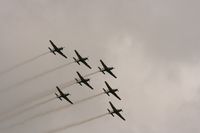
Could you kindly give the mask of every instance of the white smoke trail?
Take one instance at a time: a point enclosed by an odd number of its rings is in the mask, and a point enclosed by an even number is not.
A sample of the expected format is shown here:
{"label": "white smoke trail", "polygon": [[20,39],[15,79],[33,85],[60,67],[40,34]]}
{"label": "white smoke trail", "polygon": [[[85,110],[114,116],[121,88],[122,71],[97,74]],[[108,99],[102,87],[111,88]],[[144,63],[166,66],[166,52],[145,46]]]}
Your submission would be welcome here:
{"label": "white smoke trail", "polygon": [[33,80],[48,74],[49,73],[51,73],[66,66],[70,65],[75,62],[73,60],[72,62],[66,63],[62,65],[58,66],[54,68],[44,72],[34,76],[26,79],[24,80],[14,84],[8,87],[4,88],[0,90],[0,93],[3,94],[3,93],[13,89],[16,89],[20,86]]}
{"label": "white smoke trail", "polygon": [[[33,97],[29,99],[28,99],[22,103],[15,106],[14,109],[15,110],[11,109],[6,111],[0,114],[0,116],[7,116],[7,114],[13,114],[16,110],[17,108],[21,108],[17,110],[19,110],[28,104],[29,105],[36,101],[42,99],[40,98],[44,98],[48,96],[53,94],[56,90],[54,89],[50,89],[52,90],[45,91],[41,93],[35,97]],[[65,83],[63,83],[60,85],[59,86],[62,91],[63,89],[71,86],[77,83],[75,82],[77,81],[73,80]],[[100,71],[96,71],[96,72],[91,73],[84,76],[84,77],[87,76],[92,76],[90,75],[95,74],[99,72]],[[81,102],[82,100],[80,101],[78,101],[74,104]],[[88,99],[82,99],[86,101]],[[96,97],[96,96],[97,95],[93,96]],[[90,97],[89,99],[91,99]],[[1,121],[1,117],[0,119]]]}
{"label": "white smoke trail", "polygon": [[87,101],[96,97],[98,97],[106,93],[103,92],[98,94],[79,100],[75,102],[73,103],[75,104],[69,104],[65,106],[60,107],[53,110],[46,111],[42,113],[37,114],[33,116],[23,120],[24,121],[19,122],[5,128],[4,129],[14,128],[15,127],[26,123],[30,121],[35,119],[40,118],[47,115],[55,112],[60,111],[64,109],[68,108],[77,104],[79,104],[83,102]]}
{"label": "white smoke trail", "polygon": [[110,113],[104,113],[106,114],[102,114],[95,117],[90,118],[86,120],[78,122],[68,125],[66,125],[66,126],[55,129],[52,130],[47,132],[48,133],[54,133],[69,129],[70,128],[84,124],[92,121],[106,116]]}
{"label": "white smoke trail", "polygon": [[18,68],[33,61],[41,57],[50,53],[51,52],[46,52],[44,53],[43,53],[32,58],[20,63],[13,66],[5,70],[0,72],[0,76],[6,75],[5,74],[10,72],[13,71],[13,70]]}
{"label": "white smoke trail", "polygon": [[53,100],[57,98],[55,97],[51,98],[50,98],[40,102],[32,105],[21,110],[16,111],[13,113],[6,115],[5,115],[1,118],[0,119],[0,123],[6,120],[6,121],[11,119],[24,113],[38,107],[42,105],[47,104],[47,103],[52,101]]}

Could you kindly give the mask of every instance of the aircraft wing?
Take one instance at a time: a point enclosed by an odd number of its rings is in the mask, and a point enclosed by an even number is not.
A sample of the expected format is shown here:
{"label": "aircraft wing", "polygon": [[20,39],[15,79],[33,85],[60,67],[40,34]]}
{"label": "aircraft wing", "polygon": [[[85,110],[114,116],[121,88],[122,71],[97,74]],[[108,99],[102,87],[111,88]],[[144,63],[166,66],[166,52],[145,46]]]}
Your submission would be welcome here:
{"label": "aircraft wing", "polygon": [[113,76],[114,78],[118,78],[111,72],[113,71],[106,71]]}
{"label": "aircraft wing", "polygon": [[59,54],[66,58],[68,57],[61,52],[62,51],[57,51]]}
{"label": "aircraft wing", "polygon": [[107,67],[103,61],[101,59],[100,61],[104,68],[108,68]]}
{"label": "aircraft wing", "polygon": [[119,112],[115,112],[115,114],[116,114],[122,119],[125,121],[125,119]]}
{"label": "aircraft wing", "polygon": [[85,82],[83,82],[85,85],[92,89],[94,89],[89,83]]}
{"label": "aircraft wing", "polygon": [[114,92],[115,93],[111,93],[120,100],[122,99]]}
{"label": "aircraft wing", "polygon": [[63,93],[59,88],[60,87],[56,86],[57,89],[61,96]]}
{"label": "aircraft wing", "polygon": [[49,40],[55,51],[56,48],[57,50],[57,46],[50,40]]}
{"label": "aircraft wing", "polygon": [[75,50],[74,50],[78,58],[81,59],[82,58],[79,53]]}
{"label": "aircraft wing", "polygon": [[109,101],[110,106],[112,107],[113,111],[116,111],[117,110],[111,102]]}
{"label": "aircraft wing", "polygon": [[91,67],[86,63],[88,62],[82,61],[81,62],[89,68],[91,69]]}
{"label": "aircraft wing", "polygon": [[79,72],[77,70],[77,72],[78,75],[81,81],[83,78]]}
{"label": "aircraft wing", "polygon": [[66,99],[65,100],[72,104],[73,104],[72,100],[71,102],[66,96],[62,98]]}
{"label": "aircraft wing", "polygon": [[111,90],[112,89],[109,84],[105,81],[105,83],[108,89]]}

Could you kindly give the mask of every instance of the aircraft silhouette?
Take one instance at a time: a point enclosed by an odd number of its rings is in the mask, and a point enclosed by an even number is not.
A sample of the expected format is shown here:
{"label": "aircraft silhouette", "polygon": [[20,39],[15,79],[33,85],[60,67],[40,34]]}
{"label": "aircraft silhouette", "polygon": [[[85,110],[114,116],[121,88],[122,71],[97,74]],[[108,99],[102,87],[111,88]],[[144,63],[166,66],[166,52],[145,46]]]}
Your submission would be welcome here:
{"label": "aircraft silhouette", "polygon": [[51,53],[54,53],[52,54],[56,55],[56,52],[63,56],[65,58],[67,58],[67,56],[62,53],[62,49],[63,51],[64,47],[57,47],[50,39],[49,41],[53,47],[53,49],[52,49],[49,47],[48,47]]}
{"label": "aircraft silhouette", "polygon": [[59,96],[56,92],[55,94],[57,97],[58,98],[62,101],[62,97],[63,98],[70,103],[73,104],[73,102],[69,100],[67,96],[71,95],[68,93],[66,94],[61,91],[57,85],[56,87],[57,89],[60,94]]}
{"label": "aircraft silhouette", "polygon": [[103,87],[104,92],[109,96],[110,96],[109,93],[110,93],[120,100],[122,99],[115,93],[120,90],[116,89],[113,89],[105,80],[106,87],[107,85],[108,90],[105,90]]}
{"label": "aircraft silhouette", "polygon": [[104,75],[106,71],[107,72],[115,78],[118,78],[112,73],[111,69],[112,70],[115,68],[113,67],[107,67],[107,65],[105,65],[105,63],[101,60],[100,59],[101,65],[102,63],[103,68],[98,67],[101,73],[102,72]]}
{"label": "aircraft silhouette", "polygon": [[82,86],[81,82],[82,83],[83,83],[87,86],[92,89],[94,89],[88,82],[91,80],[89,79],[85,79],[77,70],[78,77],[79,75],[79,80],[75,78],[76,82],[78,83]]}
{"label": "aircraft silhouette", "polygon": [[119,113],[122,112],[122,109],[116,109],[113,104],[109,101],[110,106],[112,107],[112,111],[111,111],[108,109],[107,109],[110,115],[111,114],[114,118],[114,114],[118,115],[119,117],[125,121],[125,118]]}
{"label": "aircraft silhouette", "polygon": [[87,64],[86,60],[88,60],[88,57],[84,57],[84,58],[75,50],[74,50],[78,58],[77,60],[74,56],[73,58],[75,61],[76,62],[80,65],[80,61],[81,62],[89,68],[91,69],[91,67]]}

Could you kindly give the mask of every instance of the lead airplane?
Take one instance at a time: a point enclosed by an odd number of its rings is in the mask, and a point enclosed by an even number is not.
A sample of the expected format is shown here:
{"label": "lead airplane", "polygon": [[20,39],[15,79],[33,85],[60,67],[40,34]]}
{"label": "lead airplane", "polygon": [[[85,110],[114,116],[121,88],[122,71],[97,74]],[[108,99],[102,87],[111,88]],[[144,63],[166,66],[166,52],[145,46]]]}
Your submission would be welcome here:
{"label": "lead airplane", "polygon": [[80,65],[80,61],[81,62],[89,68],[91,69],[91,67],[87,64],[86,60],[88,60],[88,57],[84,57],[84,58],[75,50],[74,50],[78,58],[77,60],[74,56],[73,58],[75,61],[76,62]]}
{"label": "lead airplane", "polygon": [[103,87],[104,92],[109,96],[110,96],[109,93],[113,94],[114,96],[120,100],[122,99],[116,94],[116,91],[120,91],[118,89],[114,89],[111,87],[110,86],[105,80],[106,87],[107,85],[108,90],[105,90]]}
{"label": "lead airplane", "polygon": [[50,39],[49,41],[53,47],[53,49],[52,49],[49,47],[48,47],[51,53],[54,53],[52,54],[56,55],[56,52],[63,56],[65,58],[67,58],[67,56],[62,53],[62,49],[63,51],[64,47],[57,47]]}
{"label": "lead airplane", "polygon": [[68,93],[66,94],[61,91],[57,85],[56,87],[57,89],[60,94],[59,96],[56,92],[55,94],[57,97],[58,98],[62,101],[62,97],[63,98],[70,103],[73,104],[73,102],[69,100],[67,96],[71,95]]}
{"label": "lead airplane", "polygon": [[109,101],[110,106],[112,107],[112,111],[111,111],[108,109],[107,109],[110,115],[111,114],[114,118],[114,114],[118,115],[119,117],[125,121],[125,118],[119,113],[124,111],[121,110],[123,109],[116,109],[113,104]]}
{"label": "lead airplane", "polygon": [[78,71],[77,73],[80,79],[79,80],[75,78],[76,82],[80,84],[82,86],[81,82],[82,83],[83,83],[87,86],[92,89],[94,89],[88,82],[91,80],[89,78],[85,79]]}
{"label": "lead airplane", "polygon": [[103,68],[98,67],[101,73],[102,72],[104,75],[106,71],[107,72],[115,78],[118,78],[112,73],[111,69],[112,70],[115,68],[113,67],[107,67],[107,65],[105,65],[105,63],[101,60],[100,59],[101,65],[102,63]]}

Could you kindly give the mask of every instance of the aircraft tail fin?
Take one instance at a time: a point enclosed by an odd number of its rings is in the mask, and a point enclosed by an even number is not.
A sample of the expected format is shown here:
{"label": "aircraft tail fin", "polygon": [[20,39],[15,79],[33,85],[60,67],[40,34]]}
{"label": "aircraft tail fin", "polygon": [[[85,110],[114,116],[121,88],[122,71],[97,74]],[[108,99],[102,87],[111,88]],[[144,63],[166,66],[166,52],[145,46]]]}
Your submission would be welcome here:
{"label": "aircraft tail fin", "polygon": [[110,96],[108,92],[103,88],[103,91],[109,96]]}
{"label": "aircraft tail fin", "polygon": [[74,61],[78,63],[80,65],[79,61],[74,57],[73,56]]}
{"label": "aircraft tail fin", "polygon": [[81,82],[77,79],[75,77],[76,82],[82,86]]}
{"label": "aircraft tail fin", "polygon": [[110,114],[114,117],[113,113],[108,109],[107,109],[109,113]]}
{"label": "aircraft tail fin", "polygon": [[105,74],[103,70],[99,67],[98,67],[101,73],[102,72],[104,74]]}
{"label": "aircraft tail fin", "polygon": [[56,97],[60,99],[62,101],[61,97],[57,95],[59,94],[55,93]]}
{"label": "aircraft tail fin", "polygon": [[101,73],[102,69],[99,67],[98,67]]}
{"label": "aircraft tail fin", "polygon": [[53,53],[55,55],[57,54],[53,51],[55,50],[53,50],[49,47],[48,47],[51,53]]}
{"label": "aircraft tail fin", "polygon": [[62,98],[60,97],[59,98],[62,102]]}

